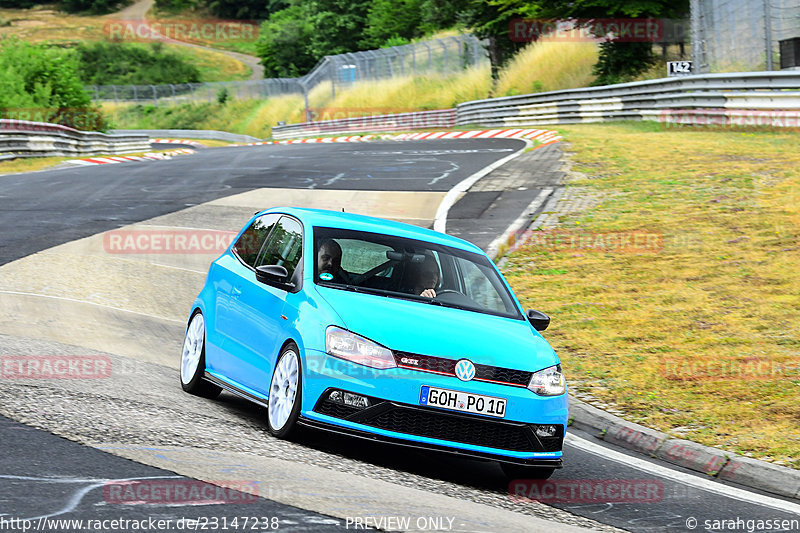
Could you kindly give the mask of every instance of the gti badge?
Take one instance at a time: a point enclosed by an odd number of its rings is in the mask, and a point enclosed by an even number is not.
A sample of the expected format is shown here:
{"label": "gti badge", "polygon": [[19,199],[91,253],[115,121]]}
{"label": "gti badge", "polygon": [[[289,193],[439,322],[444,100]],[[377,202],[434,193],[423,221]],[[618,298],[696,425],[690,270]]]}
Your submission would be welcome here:
{"label": "gti badge", "polygon": [[455,369],[456,376],[462,381],[468,381],[472,380],[475,376],[475,368],[474,364],[470,361],[466,359],[462,359],[457,362]]}

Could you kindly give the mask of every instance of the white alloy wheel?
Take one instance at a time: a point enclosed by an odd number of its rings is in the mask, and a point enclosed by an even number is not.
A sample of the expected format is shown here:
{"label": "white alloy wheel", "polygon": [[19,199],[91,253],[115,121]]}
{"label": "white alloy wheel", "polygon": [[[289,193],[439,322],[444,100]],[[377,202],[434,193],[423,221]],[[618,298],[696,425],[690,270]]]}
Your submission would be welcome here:
{"label": "white alloy wheel", "polygon": [[195,376],[200,361],[204,346],[205,326],[203,315],[198,312],[193,317],[187,329],[182,351],[180,370],[182,384],[187,385],[192,381]]}
{"label": "white alloy wheel", "polygon": [[295,413],[295,406],[298,395],[297,393],[300,380],[298,357],[294,347],[289,347],[282,352],[271,381],[269,393],[268,408],[268,423],[273,433],[281,433],[289,420]]}

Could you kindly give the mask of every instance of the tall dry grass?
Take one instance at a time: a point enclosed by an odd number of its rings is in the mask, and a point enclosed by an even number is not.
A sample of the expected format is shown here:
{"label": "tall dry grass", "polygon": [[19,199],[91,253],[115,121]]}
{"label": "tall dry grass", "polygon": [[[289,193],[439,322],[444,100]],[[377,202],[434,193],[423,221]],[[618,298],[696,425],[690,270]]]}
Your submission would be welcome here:
{"label": "tall dry grass", "polygon": [[527,46],[517,54],[501,73],[493,95],[502,96],[585,87],[590,85],[595,78],[592,69],[598,58],[598,46],[593,42],[566,42],[542,39]]}
{"label": "tall dry grass", "polygon": [[351,116],[379,113],[390,113],[451,108],[461,102],[488,97],[491,86],[489,66],[469,68],[454,76],[442,77],[437,76],[425,77],[396,77],[390,79],[357,83],[346,89],[340,89],[333,95],[329,84],[322,84],[313,90],[309,96],[310,105],[318,112],[319,119],[333,118],[338,114],[347,113]]}

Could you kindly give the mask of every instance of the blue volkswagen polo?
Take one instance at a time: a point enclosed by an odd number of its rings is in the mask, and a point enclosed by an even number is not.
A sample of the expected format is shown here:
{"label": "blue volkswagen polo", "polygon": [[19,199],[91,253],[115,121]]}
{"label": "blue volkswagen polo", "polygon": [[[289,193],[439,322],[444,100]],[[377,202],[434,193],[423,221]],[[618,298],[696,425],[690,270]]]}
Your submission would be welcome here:
{"label": "blue volkswagen polo", "polygon": [[222,255],[211,264],[204,287],[192,306],[180,363],[180,380],[184,391],[212,398],[224,389],[267,408],[267,430],[275,437],[286,438],[301,426],[498,461],[509,477],[547,478],[560,466],[568,410],[566,384],[557,355],[539,333],[549,325],[549,317],[535,310],[524,311],[502,275],[483,251],[466,241],[426,229],[382,219],[330,211],[276,207],[256,214]]}

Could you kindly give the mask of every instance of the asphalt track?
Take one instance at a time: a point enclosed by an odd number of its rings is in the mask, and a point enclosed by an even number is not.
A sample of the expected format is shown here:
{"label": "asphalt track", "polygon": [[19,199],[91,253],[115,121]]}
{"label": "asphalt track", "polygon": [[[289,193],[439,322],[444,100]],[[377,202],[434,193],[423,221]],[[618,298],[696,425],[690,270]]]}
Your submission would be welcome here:
{"label": "asphalt track", "polygon": [[[201,150],[197,154],[165,161],[61,169],[0,177],[0,265],[63,243],[253,189],[276,188],[389,191],[446,191],[469,175],[521,148],[519,140],[463,140],[408,143],[264,146]],[[780,499],[767,498],[765,504],[702,489],[690,482],[674,481],[681,473],[701,480],[698,476],[671,465],[658,473],[641,469],[640,458],[598,443],[600,451],[588,451],[578,439],[597,440],[579,431],[570,431],[573,438],[565,447],[565,468],[555,474],[554,480],[654,480],[664,488],[657,502],[601,503],[554,503],[555,508],[631,531],[687,531],[687,518],[707,519],[796,519],[798,514],[780,509]],[[35,430],[7,419],[0,419],[3,454],[0,464],[5,481],[0,484],[0,518],[4,515],[35,517],[50,513],[65,497],[64,491],[40,489],[54,479],[114,480],[149,476],[176,476],[170,472],[136,463]],[[422,487],[432,491],[462,487],[488,503],[508,501],[508,487],[495,464],[420,454],[396,454],[384,445],[366,444],[311,431],[298,445],[319,456],[342,457],[359,466],[392,472],[388,479],[401,484],[405,478],[423,479]],[[258,502],[260,513],[280,514],[294,530],[342,527],[342,523],[330,517],[263,499]],[[173,406],[196,400],[180,393],[169,368],[147,367],[154,379],[152,406]],[[234,425],[241,422],[243,431],[262,417],[258,409],[225,396],[219,403]],[[74,506],[67,516],[97,518],[108,510],[98,501]],[[234,506],[217,506],[211,511],[194,506],[191,513],[235,516],[240,511]],[[453,209],[467,214],[485,200],[467,195]],[[131,516],[154,515],[152,507],[125,509]],[[188,516],[185,509],[158,509],[165,516]],[[39,494],[38,498],[19,498],[19,494]],[[35,400],[30,400],[29,410],[38,410]],[[10,401],[2,407],[13,410]]]}

